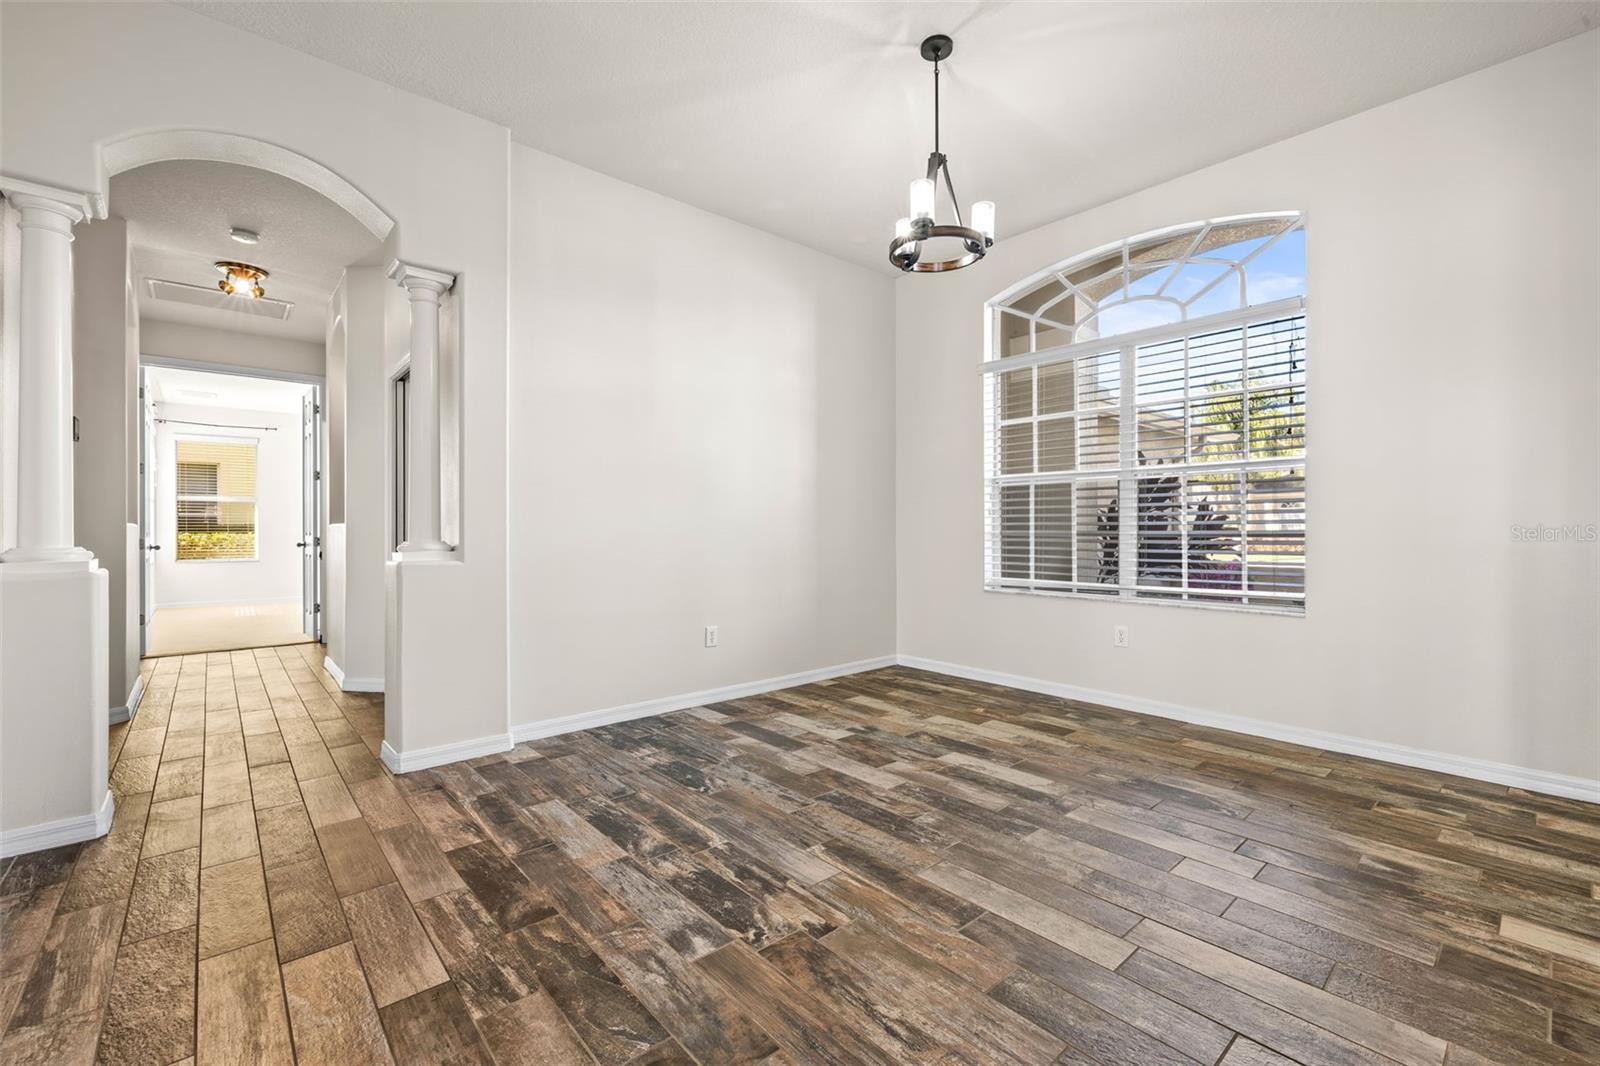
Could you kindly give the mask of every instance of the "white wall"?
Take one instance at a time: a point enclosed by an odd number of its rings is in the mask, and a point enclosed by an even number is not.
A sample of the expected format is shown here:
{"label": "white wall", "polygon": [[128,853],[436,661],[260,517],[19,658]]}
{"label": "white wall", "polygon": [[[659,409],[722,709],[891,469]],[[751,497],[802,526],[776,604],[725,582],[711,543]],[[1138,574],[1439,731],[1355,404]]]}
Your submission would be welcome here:
{"label": "white wall", "polygon": [[141,344],[144,355],[182,361],[208,363],[321,377],[325,371],[325,350],[322,344],[290,338],[281,338],[196,325],[158,320],[142,317],[141,322]]}
{"label": "white wall", "polygon": [[137,378],[139,334],[127,284],[129,249],[127,221],[115,216],[74,227],[73,411],[78,420],[79,438],[74,447],[74,543],[91,550],[108,576],[109,619],[106,708],[124,707],[138,673],[137,570],[128,566],[129,554],[137,555],[137,408],[129,403]]}
{"label": "white wall", "polygon": [[[334,299],[340,326],[329,334],[329,418],[343,418],[343,440],[330,455],[327,467],[331,493],[336,486],[341,497],[332,510],[324,546],[324,628],[328,657],[338,666],[348,688],[381,692],[384,687],[385,623],[385,568],[392,546],[387,539],[389,529],[386,352],[385,308],[391,289],[401,291],[375,267],[348,268]],[[334,360],[337,354],[341,399],[333,397]]]}
{"label": "white wall", "polygon": [[[301,539],[302,493],[301,414],[163,403],[157,403],[156,417],[241,426],[273,426],[273,431],[211,428],[160,423],[156,426],[157,496],[157,533],[162,550],[156,553],[154,586],[156,608],[244,602],[300,601],[302,584],[302,550],[295,545]],[[175,476],[175,440],[195,435],[253,440],[257,443],[257,558],[253,560],[177,560]]]}
{"label": "white wall", "polygon": [[[893,654],[893,347],[890,279],[521,146],[512,146],[512,292],[510,645],[514,725]],[[702,626],[720,626],[721,647],[703,648]]]}
{"label": "white wall", "polygon": [[[1512,525],[1596,523],[1600,325],[1599,33],[1591,33],[1050,225],[1003,239],[983,265],[948,276],[904,278],[896,284],[899,650],[909,655],[1309,729],[1591,779],[1600,778],[1600,550],[1595,543],[1515,543]],[[1303,619],[983,592],[980,393],[984,301],[1014,281],[1065,257],[1135,233],[1206,217],[1280,208],[1309,212],[1308,611]],[[1112,649],[1112,624],[1131,625],[1131,648]]]}

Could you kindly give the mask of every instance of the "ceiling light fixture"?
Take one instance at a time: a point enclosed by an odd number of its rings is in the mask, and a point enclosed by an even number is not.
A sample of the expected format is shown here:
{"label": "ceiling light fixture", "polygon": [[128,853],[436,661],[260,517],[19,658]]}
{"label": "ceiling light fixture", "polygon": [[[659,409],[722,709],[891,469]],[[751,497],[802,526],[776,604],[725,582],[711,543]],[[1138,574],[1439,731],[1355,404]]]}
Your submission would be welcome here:
{"label": "ceiling light fixture", "polygon": [[[990,201],[977,201],[972,206],[970,227],[963,222],[945,156],[940,150],[939,121],[939,63],[951,55],[954,44],[949,36],[940,34],[927,37],[920,46],[920,56],[934,64],[934,151],[929,154],[926,177],[913,180],[910,185],[910,214],[897,221],[889,252],[890,261],[903,272],[941,272],[959,269],[981,260],[994,242],[995,204]],[[939,238],[952,238],[960,242],[965,253],[950,259],[924,261],[922,257],[927,241]],[[955,217],[955,226],[936,223],[937,181],[942,173]]]}
{"label": "ceiling light fixture", "polygon": [[254,245],[258,243],[260,239],[260,235],[256,232],[251,230],[239,227],[232,227],[230,230],[230,236],[233,240],[242,244],[250,245]]}
{"label": "ceiling light fixture", "polygon": [[247,295],[258,300],[266,294],[261,283],[270,275],[266,270],[249,264],[235,261],[217,261],[214,266],[225,275],[217,286],[225,293],[231,295]]}

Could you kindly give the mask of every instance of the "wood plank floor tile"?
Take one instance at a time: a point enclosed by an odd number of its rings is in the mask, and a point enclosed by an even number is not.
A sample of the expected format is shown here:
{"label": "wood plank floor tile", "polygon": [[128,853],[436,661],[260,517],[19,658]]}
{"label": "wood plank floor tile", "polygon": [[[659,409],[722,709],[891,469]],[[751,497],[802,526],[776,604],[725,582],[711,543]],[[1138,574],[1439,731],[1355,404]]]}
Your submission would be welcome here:
{"label": "wood plank floor tile", "polygon": [[381,1008],[449,980],[449,976],[399,885],[388,884],[343,898],[342,902],[351,933],[377,1004]]}
{"label": "wood plank floor tile", "polygon": [[254,810],[250,802],[246,801],[208,808],[202,812],[200,841],[202,868],[227,863],[258,854],[259,849]]}
{"label": "wood plank floor tile", "polygon": [[223,864],[202,868],[200,872],[199,955],[201,960],[273,937],[273,926],[261,864],[256,856],[251,856]]}
{"label": "wood plank floor tile", "polygon": [[10,1066],[88,1066],[95,1061],[97,1043],[101,1026],[101,1013],[98,1009],[71,1014],[59,1015],[34,1025],[12,1028],[0,1043],[0,1061]]}
{"label": "wood plank floor tile", "polygon": [[396,1063],[400,1066],[496,1066],[453,985],[444,983],[380,1009],[380,1017]]}
{"label": "wood plank floor tile", "polygon": [[220,762],[208,757],[205,764],[202,795],[204,808],[249,802],[251,798],[249,767],[243,759]]}
{"label": "wood plank floor tile", "polygon": [[195,1052],[196,930],[193,926],[150,937],[124,946],[116,961],[116,979],[111,991],[100,1039],[99,1062],[109,1064],[171,1063],[190,1056]]}
{"label": "wood plank floor tile", "polygon": [[476,1025],[481,1037],[497,1066],[591,1066],[594,1061],[548,994],[537,991],[479,1020]]}
{"label": "wood plank floor tile", "polygon": [[503,930],[509,931],[541,921],[557,913],[554,904],[533,886],[517,867],[491,843],[486,841],[453,850],[445,854],[448,860],[465,883]]}
{"label": "wood plank floor tile", "polygon": [[293,1066],[293,1051],[274,945],[267,939],[200,962],[198,972],[196,1055],[197,1063],[258,1064],[262,1066]]}
{"label": "wood plank floor tile", "polygon": [[319,828],[330,824],[361,818],[362,814],[352,798],[344,781],[336,775],[301,782],[300,787],[304,804],[313,826]]}
{"label": "wood plank floor tile", "polygon": [[1349,1033],[1353,1041],[1410,1066],[1436,1066],[1444,1061],[1446,1041],[1311,986],[1147,919],[1129,934],[1129,940],[1185,967],[1214,976],[1217,980],[1332,1031]]}
{"label": "wood plank floor tile", "polygon": [[199,848],[154,855],[138,863],[125,920],[123,938],[126,943],[194,926],[197,922],[200,884]]}
{"label": "wood plank floor tile", "polygon": [[668,1033],[605,963],[562,918],[555,916],[524,930],[540,981],[571,1023],[581,1039],[602,1066],[624,1063],[668,1038]]}
{"label": "wood plank floor tile", "polygon": [[301,802],[301,792],[291,766],[285,762],[251,766],[249,773],[253,804],[257,812],[277,806]]}
{"label": "wood plank floor tile", "polygon": [[281,971],[296,1056],[300,1064],[321,1063],[354,1066],[379,1066],[393,1062],[388,1044],[353,944],[345,943],[285,962]]}
{"label": "wood plank floor tile", "polygon": [[968,899],[989,911],[1110,969],[1114,969],[1134,950],[1131,944],[1090,924],[957,866],[942,864],[922,873],[923,879]]}
{"label": "wood plank floor tile", "polygon": [[262,852],[263,865],[267,868],[293,863],[321,855],[319,842],[303,806],[299,802],[256,811],[257,834]]}
{"label": "wood plank floor tile", "polygon": [[[1009,956],[1033,974],[1046,979],[1080,999],[1095,1006],[1199,1062],[1212,1064],[1223,1054],[1233,1036],[1229,1029],[1124,977],[1005,920],[991,915],[970,924],[962,933]],[[1071,1043],[1071,1036],[1057,1032]]]}
{"label": "wood plank floor tile", "polygon": [[266,882],[273,927],[280,963],[286,964],[303,956],[320,952],[350,939],[341,904],[321,855],[294,863],[272,867],[266,870]]}
{"label": "wood plank floor tile", "polygon": [[[33,968],[37,953],[48,936],[66,885],[63,881],[52,884],[35,886],[0,898],[0,979],[26,979]],[[0,1023],[0,1034],[5,1030]]]}
{"label": "wood plank floor tile", "polygon": [[777,1051],[777,1044],[736,1006],[734,1000],[698,968],[690,964],[654,932],[639,924],[615,929],[593,939],[601,958],[665,1028],[700,1062],[757,1062]]}
{"label": "wood plank floor tile", "polygon": [[316,835],[327,863],[330,875],[338,894],[343,897],[393,882],[395,875],[370,829],[362,819],[357,818],[327,825],[316,830]]}
{"label": "wood plank floor tile", "polygon": [[12,1028],[38,1025],[65,1015],[101,1010],[111,986],[113,968],[125,909],[119,901],[71,912],[56,913],[38,953],[11,1020]]}
{"label": "wood plank floor tile", "polygon": [[194,848],[201,843],[201,796],[196,794],[170,800],[152,803],[148,814],[141,856],[145,857]]}
{"label": "wood plank floor tile", "polygon": [[465,884],[430,835],[414,818],[375,832],[377,841],[410,901],[414,904],[437,895],[465,888]]}

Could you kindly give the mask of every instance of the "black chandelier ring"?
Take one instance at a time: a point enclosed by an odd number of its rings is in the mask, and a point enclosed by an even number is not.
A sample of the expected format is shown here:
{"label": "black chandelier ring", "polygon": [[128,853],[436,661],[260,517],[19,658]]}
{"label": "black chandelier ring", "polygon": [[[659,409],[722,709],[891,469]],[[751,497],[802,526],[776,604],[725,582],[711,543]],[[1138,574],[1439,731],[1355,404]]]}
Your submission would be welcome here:
{"label": "black chandelier ring", "polygon": [[[972,264],[984,257],[993,240],[974,228],[962,225],[929,225],[916,227],[911,234],[895,237],[891,242],[889,253],[892,263],[903,271],[932,273],[956,270]],[[924,241],[938,238],[952,238],[960,240],[967,254],[948,260],[920,261],[920,244]]]}

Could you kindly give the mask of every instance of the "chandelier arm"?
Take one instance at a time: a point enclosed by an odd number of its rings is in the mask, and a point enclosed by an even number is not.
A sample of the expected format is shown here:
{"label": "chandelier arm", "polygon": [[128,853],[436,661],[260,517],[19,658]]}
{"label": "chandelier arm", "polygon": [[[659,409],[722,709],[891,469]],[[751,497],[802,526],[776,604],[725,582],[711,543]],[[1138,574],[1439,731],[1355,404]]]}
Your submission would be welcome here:
{"label": "chandelier arm", "polygon": [[947,190],[950,196],[958,228],[965,225],[961,214],[960,205],[953,187],[953,183],[948,166],[947,160],[941,157],[941,164]]}

